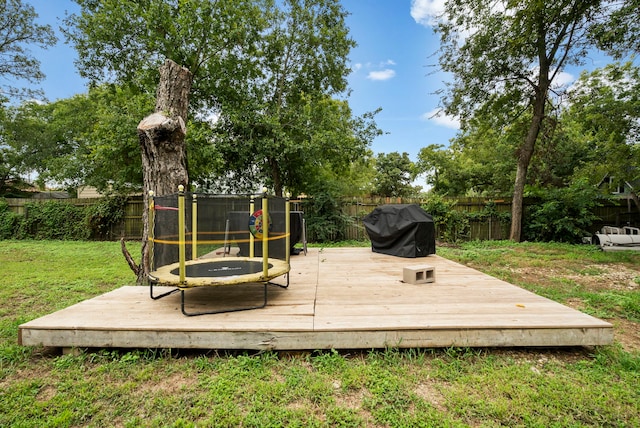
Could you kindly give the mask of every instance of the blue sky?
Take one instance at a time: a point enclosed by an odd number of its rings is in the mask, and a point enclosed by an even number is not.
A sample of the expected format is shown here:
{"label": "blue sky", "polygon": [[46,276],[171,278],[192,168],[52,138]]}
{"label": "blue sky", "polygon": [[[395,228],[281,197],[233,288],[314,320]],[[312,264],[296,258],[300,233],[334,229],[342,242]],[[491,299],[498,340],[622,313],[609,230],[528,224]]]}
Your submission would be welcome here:
{"label": "blue sky", "polygon": [[434,65],[437,59],[434,54],[438,47],[438,39],[431,28],[418,24],[411,14],[412,1],[407,0],[342,0],[343,5],[351,14],[347,21],[352,36],[359,45],[350,53],[353,71],[349,79],[352,90],[350,101],[354,113],[359,114],[381,107],[382,111],[377,116],[377,124],[386,134],[376,139],[372,147],[375,152],[407,152],[415,162],[419,149],[430,144],[445,144],[456,134],[457,124],[450,121],[429,118],[438,107],[439,97],[433,93],[443,87],[444,76],[440,73],[434,73]]}
{"label": "blue sky", "polygon": [[[349,102],[355,115],[359,115],[379,108],[383,109],[376,117],[377,124],[386,133],[373,141],[372,148],[375,153],[407,152],[414,161],[420,149],[430,144],[446,144],[457,133],[457,124],[452,119],[432,117],[438,107],[439,97],[433,93],[442,87],[446,76],[441,73],[432,73],[436,58],[434,54],[438,47],[438,39],[428,24],[426,13],[439,7],[445,0],[342,0],[343,5],[351,14],[347,20],[351,35],[358,45],[351,53],[350,58],[353,71],[349,78],[351,92]],[[41,62],[41,68],[48,78],[40,85],[50,101],[86,92],[86,85],[79,76],[74,65],[75,51],[64,43],[61,34],[58,45],[45,51],[33,49],[33,53]],[[33,5],[39,15],[38,21],[58,27],[66,12],[78,12],[77,5],[70,0],[25,0]],[[569,82],[579,75],[580,70],[568,70],[563,79]],[[602,66],[595,61],[592,66]]]}

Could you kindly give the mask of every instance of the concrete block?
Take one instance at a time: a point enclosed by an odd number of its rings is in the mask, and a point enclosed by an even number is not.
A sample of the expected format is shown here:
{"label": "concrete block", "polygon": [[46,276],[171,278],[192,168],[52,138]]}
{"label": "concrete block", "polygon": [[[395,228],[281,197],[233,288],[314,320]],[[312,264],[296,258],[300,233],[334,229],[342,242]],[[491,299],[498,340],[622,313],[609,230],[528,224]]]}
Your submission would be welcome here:
{"label": "concrete block", "polygon": [[416,266],[403,267],[403,282],[411,284],[431,283],[435,282],[435,267],[427,265],[416,265]]}

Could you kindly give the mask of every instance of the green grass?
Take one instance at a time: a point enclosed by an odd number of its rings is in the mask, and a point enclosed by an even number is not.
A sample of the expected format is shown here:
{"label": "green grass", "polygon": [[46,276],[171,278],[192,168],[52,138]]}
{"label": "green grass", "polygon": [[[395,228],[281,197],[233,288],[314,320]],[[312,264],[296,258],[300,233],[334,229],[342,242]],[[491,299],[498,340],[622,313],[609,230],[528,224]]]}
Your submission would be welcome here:
{"label": "green grass", "polygon": [[321,243],[309,243],[308,245],[309,247],[324,248],[333,248],[356,247],[371,247],[371,242],[367,240],[348,240],[346,241],[333,242]]}
{"label": "green grass", "polygon": [[[108,349],[87,351],[76,355],[62,355],[54,350],[17,346],[18,324],[135,281],[116,243],[2,241],[0,259],[4,274],[0,298],[0,426],[32,427],[55,426],[193,427],[197,426],[292,427],[345,427],[396,426],[495,427],[640,426],[640,353],[621,344],[591,349],[470,349],[466,348],[272,353],[136,349],[130,350]],[[593,280],[618,268],[640,277],[639,254],[602,253],[585,246],[497,243],[469,243],[458,247],[439,248],[437,253],[561,300],[580,300],[587,310],[610,315],[612,321],[625,321],[637,332],[637,289],[603,287]],[[138,254],[139,245],[129,244],[132,254]],[[544,278],[536,281],[533,271]]]}

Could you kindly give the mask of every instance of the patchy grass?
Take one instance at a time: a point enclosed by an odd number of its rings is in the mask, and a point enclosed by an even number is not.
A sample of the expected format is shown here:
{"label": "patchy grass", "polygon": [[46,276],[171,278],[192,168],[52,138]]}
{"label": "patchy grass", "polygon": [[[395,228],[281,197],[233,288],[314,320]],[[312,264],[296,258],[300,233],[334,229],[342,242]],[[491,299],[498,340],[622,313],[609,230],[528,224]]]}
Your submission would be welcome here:
{"label": "patchy grass", "polygon": [[332,248],[355,247],[371,247],[371,242],[367,240],[348,240],[344,241],[325,243],[309,243],[308,245],[309,247],[326,248]]}
{"label": "patchy grass", "polygon": [[[0,295],[0,426],[97,426],[149,427],[233,426],[266,427],[295,426],[328,427],[415,426],[485,427],[509,426],[640,426],[640,343],[632,338],[638,332],[638,285],[640,254],[602,253],[590,247],[552,244],[471,243],[456,247],[439,247],[437,253],[585,311],[605,315],[615,325],[616,345],[596,348],[526,349],[427,349],[261,353],[166,350],[94,350],[75,355],[61,355],[55,350],[17,346],[18,324],[135,281],[116,243],[2,241],[0,260],[5,275]],[[130,246],[133,255],[140,247]]]}

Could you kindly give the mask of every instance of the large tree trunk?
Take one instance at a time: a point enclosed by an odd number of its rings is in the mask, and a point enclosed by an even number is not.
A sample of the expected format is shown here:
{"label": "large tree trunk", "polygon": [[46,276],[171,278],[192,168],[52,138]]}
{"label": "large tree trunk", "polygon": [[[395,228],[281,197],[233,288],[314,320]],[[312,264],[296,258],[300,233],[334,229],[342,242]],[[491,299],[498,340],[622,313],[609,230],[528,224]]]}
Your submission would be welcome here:
{"label": "large tree trunk", "polygon": [[510,240],[517,242],[521,240],[523,209],[524,190],[528,169],[534,150],[536,141],[540,132],[545,115],[545,109],[548,90],[549,86],[548,67],[541,67],[539,80],[539,84],[536,90],[536,96],[534,100],[533,115],[530,126],[524,141],[518,152],[518,156],[516,176],[512,201],[512,214],[510,234]]}
{"label": "large tree trunk", "polygon": [[157,196],[176,192],[179,185],[188,186],[188,175],[186,165],[186,152],[185,141],[189,94],[193,77],[189,70],[167,59],[160,69],[160,80],[157,90],[157,98],[155,112],[141,121],[138,126],[138,132],[142,156],[144,201],[142,249],[141,253],[142,257],[137,271],[138,283],[145,282],[150,271],[148,238],[150,229],[148,211],[148,192],[153,191]]}
{"label": "large tree trunk", "polygon": [[269,157],[268,161],[270,168],[273,182],[274,192],[275,196],[282,197],[283,195],[283,186],[280,172],[278,164],[276,159]]}

